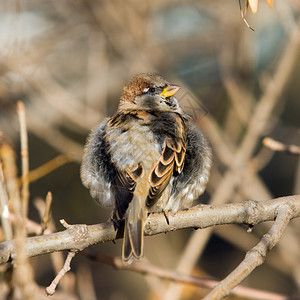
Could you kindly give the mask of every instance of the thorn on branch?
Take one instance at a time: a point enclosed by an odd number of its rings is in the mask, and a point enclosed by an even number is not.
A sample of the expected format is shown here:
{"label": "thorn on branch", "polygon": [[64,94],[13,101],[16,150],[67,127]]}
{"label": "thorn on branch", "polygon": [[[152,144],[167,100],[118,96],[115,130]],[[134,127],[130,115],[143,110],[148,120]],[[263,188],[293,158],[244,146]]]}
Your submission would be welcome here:
{"label": "thorn on branch", "polygon": [[169,219],[165,211],[163,212],[165,217],[165,218],[168,225],[170,225]]}
{"label": "thorn on branch", "polygon": [[61,219],[60,222],[63,226],[67,229],[73,226],[69,224],[63,219]]}
{"label": "thorn on branch", "polygon": [[[73,251],[69,251],[66,259],[64,264],[62,268],[52,282],[46,289],[47,296],[48,295],[53,295],[55,292],[57,286],[62,277],[71,269],[70,265],[73,258],[76,254],[78,252]],[[70,226],[69,223],[68,225]]]}

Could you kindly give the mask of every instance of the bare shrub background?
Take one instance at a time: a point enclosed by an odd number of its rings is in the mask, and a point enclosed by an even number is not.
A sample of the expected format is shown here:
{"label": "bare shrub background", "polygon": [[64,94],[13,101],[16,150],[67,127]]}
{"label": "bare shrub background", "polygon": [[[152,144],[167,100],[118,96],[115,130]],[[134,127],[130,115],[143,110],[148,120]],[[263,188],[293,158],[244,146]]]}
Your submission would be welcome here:
{"label": "bare shrub background", "polygon": [[[183,86],[179,96],[182,107],[191,114],[211,142],[214,152],[214,164],[207,192],[199,201],[205,203],[212,199],[219,203],[248,200],[264,200],[283,195],[300,194],[300,167],[299,158],[282,153],[276,153],[262,146],[262,137],[270,136],[286,144],[299,144],[300,80],[299,56],[300,34],[299,16],[300,8],[297,0],[277,1],[272,10],[262,1],[257,14],[248,13],[247,20],[256,32],[248,29],[241,19],[237,1],[140,1],[136,0],[88,1],[54,1],[25,0],[21,1],[3,1],[0,5],[0,130],[19,154],[19,128],[16,110],[17,101],[22,100],[26,107],[29,136],[29,158],[31,171],[60,154],[68,154],[72,161],[30,184],[29,218],[39,223],[40,219],[34,203],[51,191],[53,195],[52,216],[57,230],[63,229],[58,220],[65,218],[70,224],[81,223],[92,224],[106,221],[111,210],[101,208],[93,201],[79,180],[79,166],[86,137],[91,128],[116,110],[122,87],[131,76],[139,72],[155,71],[162,74],[170,81]],[[221,279],[239,263],[245,252],[258,242],[262,234],[266,232],[269,224],[256,225],[252,233],[247,233],[245,227],[235,225],[219,226],[211,230],[184,230],[147,238],[145,244],[145,253],[148,260],[163,267]],[[62,279],[61,288],[52,298],[79,299],[198,299],[206,293],[202,289],[165,282],[149,276],[144,276],[126,271],[116,271],[109,267],[77,255],[72,264],[72,270]],[[266,262],[244,281],[244,285],[289,295],[299,295],[300,279],[300,255],[299,220],[294,220],[277,248],[271,252]],[[48,286],[57,272],[48,255],[30,259],[34,272],[34,279],[41,286]],[[102,253],[117,257],[121,252],[121,242],[94,246]],[[243,142],[250,128],[252,135],[248,144]],[[2,279],[7,275],[7,268],[2,267]]]}

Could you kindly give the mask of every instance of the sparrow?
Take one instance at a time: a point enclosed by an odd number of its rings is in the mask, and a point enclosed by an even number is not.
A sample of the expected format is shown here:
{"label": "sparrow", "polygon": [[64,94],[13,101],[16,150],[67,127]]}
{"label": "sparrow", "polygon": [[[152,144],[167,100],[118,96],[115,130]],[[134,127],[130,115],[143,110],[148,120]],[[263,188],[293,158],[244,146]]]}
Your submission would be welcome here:
{"label": "sparrow", "polygon": [[87,140],[81,166],[81,179],[84,186],[90,189],[90,194],[103,206],[114,207],[113,214],[113,220],[116,230],[121,221],[125,221],[122,254],[122,260],[126,263],[141,259],[143,255],[144,225],[149,213],[171,211],[175,213],[179,210],[190,208],[195,200],[203,193],[208,182],[211,165],[211,150],[203,134],[193,125],[190,117],[184,113],[174,95],[181,89],[178,85],[169,83],[160,75],[153,73],[143,73],[136,76],[124,87],[117,112],[112,117],[105,120],[92,130]]}

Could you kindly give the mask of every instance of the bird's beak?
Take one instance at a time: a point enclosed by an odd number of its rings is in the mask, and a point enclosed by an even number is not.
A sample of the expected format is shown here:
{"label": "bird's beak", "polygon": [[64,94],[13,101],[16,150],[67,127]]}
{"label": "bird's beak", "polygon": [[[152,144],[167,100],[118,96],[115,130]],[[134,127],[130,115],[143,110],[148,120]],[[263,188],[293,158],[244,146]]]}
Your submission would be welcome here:
{"label": "bird's beak", "polygon": [[166,97],[164,98],[170,97],[174,95],[179,91],[180,88],[181,87],[175,84],[169,84],[168,86],[164,88],[164,89],[160,95]]}

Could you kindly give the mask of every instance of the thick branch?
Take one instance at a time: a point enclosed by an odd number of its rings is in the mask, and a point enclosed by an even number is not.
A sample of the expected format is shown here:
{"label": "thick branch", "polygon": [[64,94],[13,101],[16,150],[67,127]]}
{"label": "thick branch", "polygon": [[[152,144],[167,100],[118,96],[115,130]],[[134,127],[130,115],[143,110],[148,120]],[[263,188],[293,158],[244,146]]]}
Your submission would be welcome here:
{"label": "thick branch", "polygon": [[[148,218],[145,227],[145,235],[152,235],[185,228],[204,228],[216,225],[229,224],[250,224],[254,225],[266,221],[273,221],[277,215],[279,206],[282,205],[288,205],[291,210],[291,219],[300,216],[300,195],[284,197],[265,201],[248,201],[217,206],[203,205],[194,207],[188,210],[180,211],[175,214],[168,212],[166,214],[169,220],[169,226],[167,223],[164,214],[160,213],[151,214]],[[93,244],[110,241],[122,237],[115,232],[112,222],[107,222],[102,224],[90,225],[73,225],[68,229],[52,234],[27,238],[25,243],[26,255],[30,257],[52,252],[66,250],[80,251]],[[9,261],[15,256],[15,240],[0,243],[0,263],[4,263]]]}

